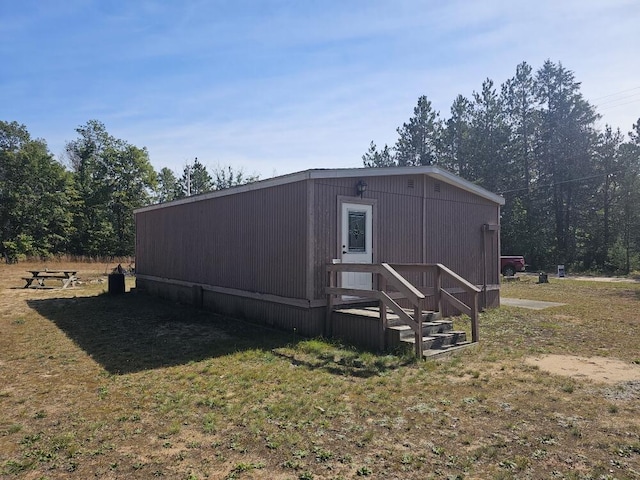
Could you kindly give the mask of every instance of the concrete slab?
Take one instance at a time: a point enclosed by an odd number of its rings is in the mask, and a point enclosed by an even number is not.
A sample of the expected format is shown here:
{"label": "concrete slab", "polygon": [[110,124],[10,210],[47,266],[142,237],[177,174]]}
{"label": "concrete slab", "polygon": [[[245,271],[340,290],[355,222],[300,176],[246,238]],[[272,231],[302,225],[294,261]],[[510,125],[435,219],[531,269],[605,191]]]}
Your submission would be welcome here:
{"label": "concrete slab", "polygon": [[533,300],[514,298],[509,298],[501,297],[500,300],[501,305],[518,307],[536,310],[542,310],[547,308],[560,306],[567,305],[564,303],[550,302]]}

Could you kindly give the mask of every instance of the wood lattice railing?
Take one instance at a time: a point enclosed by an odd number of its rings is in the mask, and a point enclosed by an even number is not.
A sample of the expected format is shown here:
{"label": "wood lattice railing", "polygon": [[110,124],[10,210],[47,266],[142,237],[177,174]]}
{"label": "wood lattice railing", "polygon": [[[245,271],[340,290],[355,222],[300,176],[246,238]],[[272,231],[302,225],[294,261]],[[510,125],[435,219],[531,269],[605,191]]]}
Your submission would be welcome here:
{"label": "wood lattice railing", "polygon": [[[327,331],[330,335],[331,315],[338,299],[344,296],[351,296],[363,299],[374,299],[378,301],[380,314],[379,333],[380,348],[384,350],[387,325],[387,308],[397,315],[401,322],[409,326],[414,333],[416,354],[420,359],[423,354],[422,329],[422,312],[426,310],[426,297],[434,296],[435,311],[443,313],[444,302],[470,317],[471,323],[472,342],[479,342],[478,319],[478,295],[481,290],[442,264],[371,264],[341,263],[327,265],[328,278],[327,297]],[[371,273],[374,286],[372,290],[345,288],[338,286],[339,273]],[[398,272],[405,272],[415,274],[425,274],[433,279],[434,285],[421,291]],[[468,305],[454,296],[442,286],[444,282],[454,286],[449,288],[459,288],[470,296],[471,300]],[[396,300],[405,299],[411,306],[414,313],[410,314]]]}

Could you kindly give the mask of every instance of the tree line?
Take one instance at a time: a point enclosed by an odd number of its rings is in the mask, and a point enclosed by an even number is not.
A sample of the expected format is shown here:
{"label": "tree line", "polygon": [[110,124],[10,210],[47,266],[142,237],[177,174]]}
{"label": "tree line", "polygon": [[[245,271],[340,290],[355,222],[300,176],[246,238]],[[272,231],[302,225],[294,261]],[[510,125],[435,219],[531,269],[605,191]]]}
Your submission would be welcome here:
{"label": "tree line", "polygon": [[[516,67],[515,75],[497,87],[490,78],[469,99],[459,94],[452,103],[449,116],[443,119],[425,95],[420,97],[410,119],[397,129],[398,137],[395,145],[378,148],[373,141],[362,159],[366,167],[438,165],[506,198],[501,220],[502,254],[522,254],[534,270],[564,264],[573,269],[626,273],[640,269],[640,118],[627,135],[609,125],[599,128],[597,108],[584,98],[574,74],[560,63],[547,61],[536,72],[525,61]],[[25,125],[0,120],[0,251],[8,260],[26,256],[45,257],[61,254],[100,256],[125,256],[134,254],[135,234],[133,209],[258,180],[257,176],[222,166],[209,171],[197,158],[186,164],[181,174],[164,167],[157,173],[150,163],[148,151],[109,134],[102,123],[93,119],[76,129],[78,137],[66,144],[64,163],[55,159],[42,139],[32,139]]]}
{"label": "tree line", "polygon": [[243,172],[230,167],[218,167],[209,172],[205,166],[196,159],[186,165],[180,177],[166,167],[156,173],[150,162],[148,151],[109,134],[103,124],[95,119],[75,129],[79,137],[65,145],[65,164],[55,159],[43,139],[33,139],[25,126],[14,122],[0,121],[0,251],[8,262],[26,257],[49,257],[62,254],[85,256],[129,256],[134,254],[135,236],[133,210],[152,203],[172,200],[258,180],[257,176],[245,176]]}
{"label": "tree line", "polygon": [[609,125],[598,128],[599,115],[594,105],[584,98],[574,74],[561,64],[548,60],[536,71],[525,62],[517,65],[515,75],[497,87],[490,78],[469,99],[459,94],[453,101],[448,118],[442,118],[425,95],[421,96],[409,120],[397,129],[398,137],[395,145],[378,148],[374,141],[362,158],[366,167],[426,165],[438,165],[489,190],[503,195],[506,201],[501,218],[501,254],[522,254],[533,269],[541,269],[560,264],[579,270],[625,273],[640,269],[640,118],[627,135]]}

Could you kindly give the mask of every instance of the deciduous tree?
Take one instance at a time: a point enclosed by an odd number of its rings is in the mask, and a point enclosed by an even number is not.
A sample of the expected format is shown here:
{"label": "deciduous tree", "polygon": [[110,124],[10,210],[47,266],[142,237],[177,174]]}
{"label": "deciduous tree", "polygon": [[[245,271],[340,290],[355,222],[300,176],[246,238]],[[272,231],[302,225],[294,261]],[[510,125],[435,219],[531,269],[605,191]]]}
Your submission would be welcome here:
{"label": "deciduous tree", "polygon": [[156,201],[161,202],[168,202],[183,197],[184,193],[182,189],[179,181],[173,171],[166,167],[163,167],[158,174],[158,186],[156,194]]}
{"label": "deciduous tree", "polygon": [[43,140],[33,140],[25,126],[17,123],[0,121],[0,242],[5,255],[12,257],[27,255],[46,256],[65,251],[69,245],[69,239],[73,232],[71,221],[71,200],[74,196],[70,176],[61,164],[54,160]]}
{"label": "deciduous tree", "polygon": [[234,169],[231,165],[225,166],[217,166],[213,171],[213,175],[212,188],[215,190],[219,190],[254,182],[259,180],[259,176],[255,174],[250,175],[246,175],[242,169]]}
{"label": "deciduous tree", "polygon": [[66,150],[75,176],[75,183],[79,194],[75,212],[75,223],[77,234],[73,247],[73,253],[95,255],[130,255],[134,253],[135,228],[133,222],[133,210],[151,202],[151,194],[157,183],[157,176],[150,162],[147,150],[132,145],[125,141],[111,136],[102,123],[96,120],[91,120],[76,130],[80,137],[67,144]]}

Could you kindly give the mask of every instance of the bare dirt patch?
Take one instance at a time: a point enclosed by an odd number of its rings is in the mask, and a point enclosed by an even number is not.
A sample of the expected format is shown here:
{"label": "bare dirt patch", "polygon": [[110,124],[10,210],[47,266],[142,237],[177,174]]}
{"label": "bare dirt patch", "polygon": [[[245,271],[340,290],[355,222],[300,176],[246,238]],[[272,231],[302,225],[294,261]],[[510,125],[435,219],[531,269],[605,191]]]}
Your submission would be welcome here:
{"label": "bare dirt patch", "polygon": [[527,364],[534,365],[545,371],[559,375],[568,376],[577,379],[583,379],[603,383],[612,384],[635,381],[640,381],[640,365],[602,357],[584,357],[564,355],[547,355],[540,357],[531,357],[526,359]]}
{"label": "bare dirt patch", "polygon": [[502,297],[500,301],[502,305],[511,306],[530,309],[535,310],[543,310],[548,308],[562,306],[566,305],[565,303],[551,302],[537,300],[533,300],[518,298],[512,298]]}

